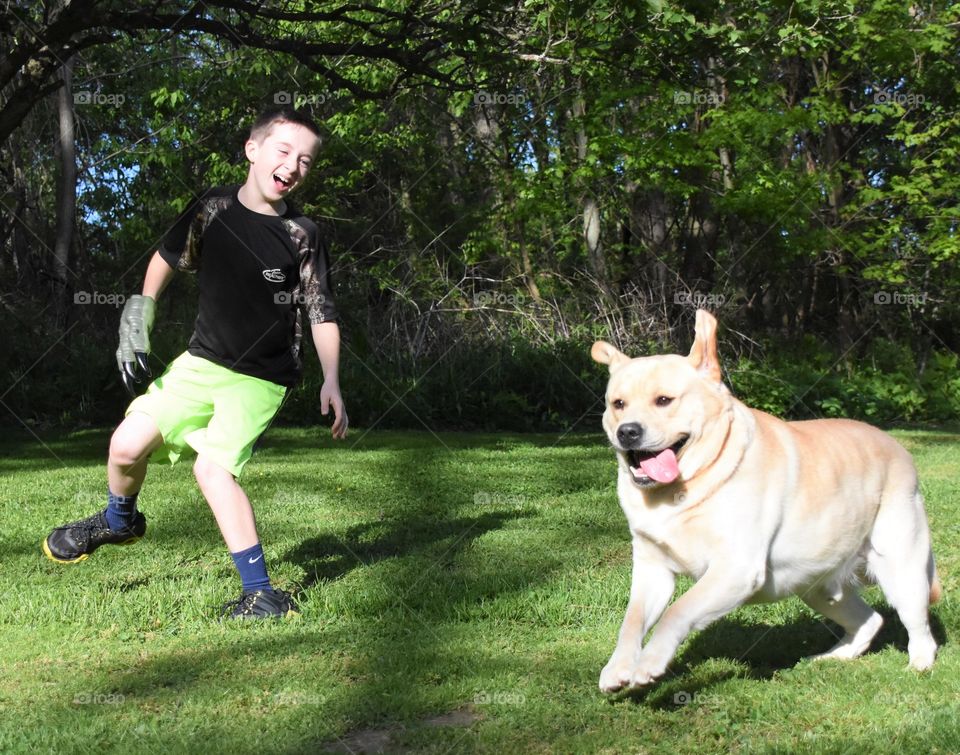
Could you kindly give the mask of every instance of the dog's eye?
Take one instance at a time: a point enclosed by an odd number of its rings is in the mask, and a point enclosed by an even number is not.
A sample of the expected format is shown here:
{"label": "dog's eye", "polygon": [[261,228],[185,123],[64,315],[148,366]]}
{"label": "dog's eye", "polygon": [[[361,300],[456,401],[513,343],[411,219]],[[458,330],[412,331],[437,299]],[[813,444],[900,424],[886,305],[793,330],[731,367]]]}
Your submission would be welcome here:
{"label": "dog's eye", "polygon": [[623,400],[619,399],[614,399],[611,403],[613,407],[617,410],[622,410],[625,405]]}
{"label": "dog's eye", "polygon": [[655,404],[659,407],[664,407],[669,405],[673,401],[672,397],[663,396],[661,395],[655,399]]}

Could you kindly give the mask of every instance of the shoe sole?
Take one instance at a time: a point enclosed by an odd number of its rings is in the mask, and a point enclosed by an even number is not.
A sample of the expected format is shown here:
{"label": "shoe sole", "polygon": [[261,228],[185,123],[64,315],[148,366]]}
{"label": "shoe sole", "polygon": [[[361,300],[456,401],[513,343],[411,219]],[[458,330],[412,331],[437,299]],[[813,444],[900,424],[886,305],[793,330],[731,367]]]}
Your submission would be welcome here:
{"label": "shoe sole", "polygon": [[[86,560],[90,554],[85,553],[73,559],[66,559],[55,556],[50,549],[46,538],[42,543],[42,549],[47,558],[55,563],[66,564],[75,564]],[[138,541],[142,538],[138,536],[121,542],[115,543],[109,543],[109,545],[128,545]]]}
{"label": "shoe sole", "polygon": [[265,615],[255,614],[257,615],[243,615],[235,617],[231,616],[221,616],[219,620],[220,623],[236,621],[244,622],[249,621],[257,621],[264,620],[269,621],[298,619],[302,617],[302,612],[291,609],[284,613]]}

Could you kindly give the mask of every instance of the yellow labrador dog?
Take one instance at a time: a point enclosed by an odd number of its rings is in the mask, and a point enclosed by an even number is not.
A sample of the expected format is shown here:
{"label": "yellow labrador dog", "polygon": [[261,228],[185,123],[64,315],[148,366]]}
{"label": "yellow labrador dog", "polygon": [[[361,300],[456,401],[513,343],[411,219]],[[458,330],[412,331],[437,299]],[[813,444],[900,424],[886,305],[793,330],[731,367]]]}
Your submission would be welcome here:
{"label": "yellow labrador dog", "polygon": [[[716,319],[706,311],[698,310],[694,344],[688,356],[666,355],[631,359],[605,341],[593,344],[592,358],[610,368],[603,425],[618,458],[618,495],[632,535],[633,569],[629,602],[614,653],[600,675],[599,686],[605,692],[647,685],[664,674],[677,649],[690,632],[701,629],[744,603],[775,601],[794,594],[845,630],[844,638],[820,658],[850,659],[865,653],[883,618],[858,596],[857,581],[869,577],[877,582],[907,629],[910,666],[923,670],[933,666],[937,646],[929,628],[928,606],[940,597],[927,521],[913,461],[905,449],[886,434],[864,423],[838,419],[786,422],[743,405],[722,383],[716,344]],[[697,582],[668,608],[677,573],[691,575]]]}

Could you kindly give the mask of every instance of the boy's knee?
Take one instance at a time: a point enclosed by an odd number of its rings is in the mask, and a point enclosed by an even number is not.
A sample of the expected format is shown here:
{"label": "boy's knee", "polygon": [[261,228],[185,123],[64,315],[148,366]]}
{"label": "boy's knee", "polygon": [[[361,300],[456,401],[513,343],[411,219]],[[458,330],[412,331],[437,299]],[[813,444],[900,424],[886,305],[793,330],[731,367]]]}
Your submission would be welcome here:
{"label": "boy's knee", "polygon": [[145,447],[143,443],[118,428],[111,437],[109,448],[109,462],[115,466],[125,468],[135,465],[146,457],[149,452],[149,448]]}
{"label": "boy's knee", "polygon": [[112,465],[124,468],[130,467],[146,459],[154,449],[163,442],[154,420],[145,414],[134,412],[127,417],[115,430],[111,438],[109,448],[109,461]]}
{"label": "boy's knee", "polygon": [[193,467],[193,473],[197,481],[201,488],[205,485],[227,476],[232,477],[229,472],[200,454],[195,461]]}
{"label": "boy's knee", "polygon": [[195,478],[202,488],[209,478],[209,465],[204,458],[198,456],[193,465],[192,470]]}

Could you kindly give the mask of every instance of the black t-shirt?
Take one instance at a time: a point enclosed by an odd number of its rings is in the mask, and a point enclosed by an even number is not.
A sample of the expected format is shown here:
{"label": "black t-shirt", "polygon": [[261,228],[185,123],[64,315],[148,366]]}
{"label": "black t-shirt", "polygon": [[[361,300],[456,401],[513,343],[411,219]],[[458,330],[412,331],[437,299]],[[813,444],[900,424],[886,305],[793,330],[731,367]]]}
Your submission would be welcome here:
{"label": "black t-shirt", "polygon": [[328,256],[316,225],[289,205],[284,216],[265,215],[248,209],[238,200],[238,186],[210,189],[188,207],[161,241],[159,251],[163,259],[175,269],[199,273],[199,312],[187,351],[233,370],[291,387],[301,375],[300,348],[303,312],[310,324],[336,320],[336,312],[331,293]]}

